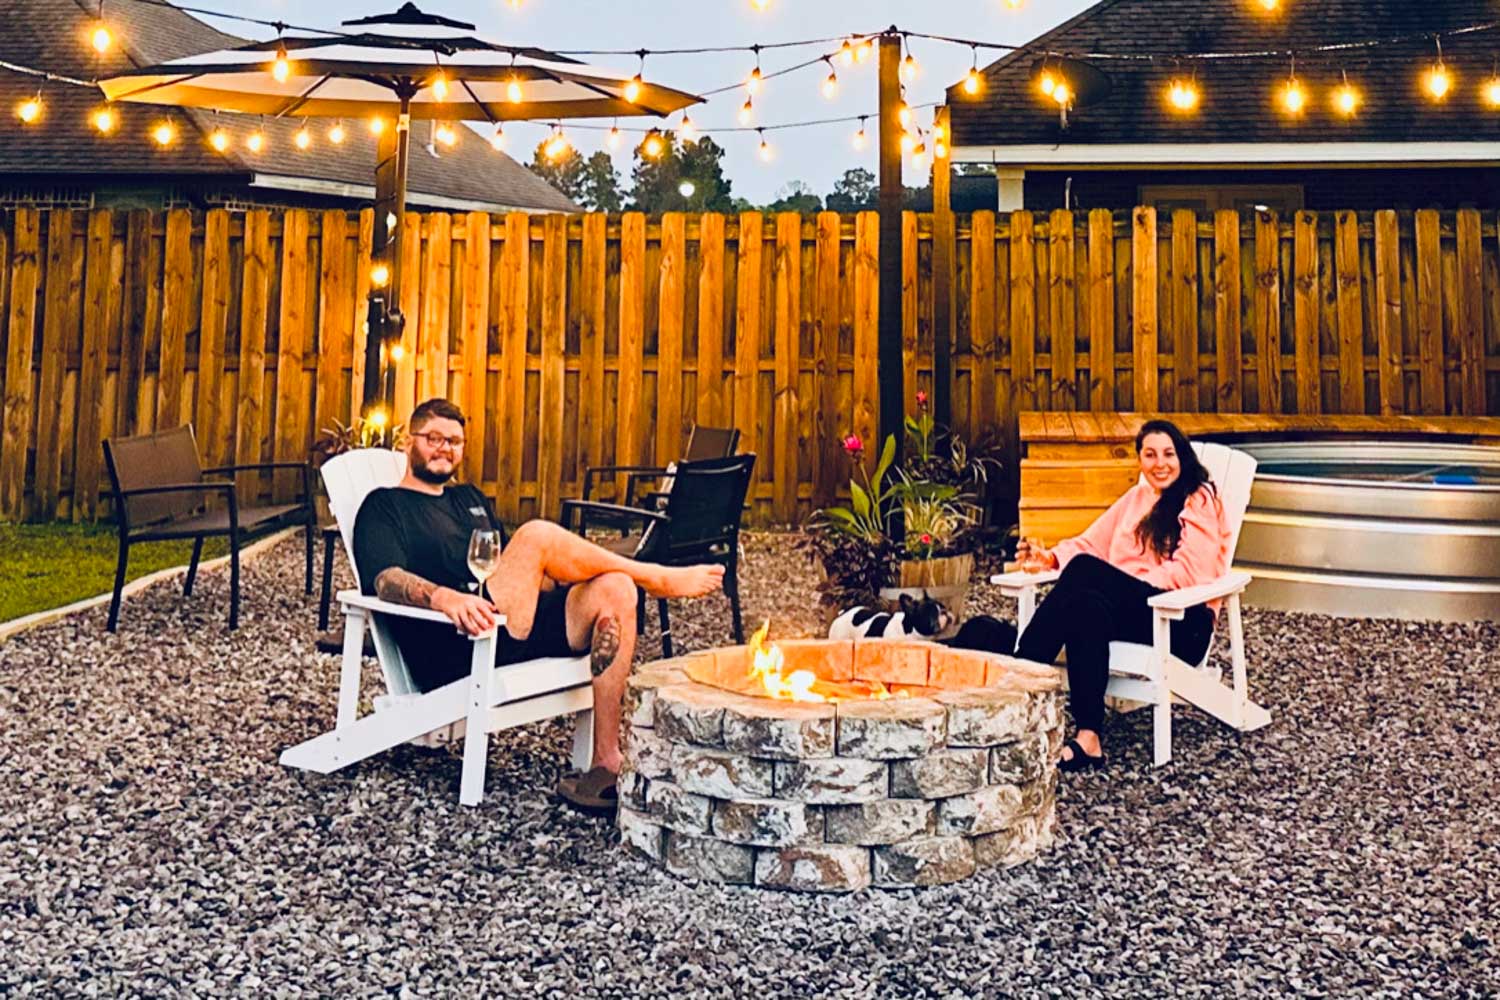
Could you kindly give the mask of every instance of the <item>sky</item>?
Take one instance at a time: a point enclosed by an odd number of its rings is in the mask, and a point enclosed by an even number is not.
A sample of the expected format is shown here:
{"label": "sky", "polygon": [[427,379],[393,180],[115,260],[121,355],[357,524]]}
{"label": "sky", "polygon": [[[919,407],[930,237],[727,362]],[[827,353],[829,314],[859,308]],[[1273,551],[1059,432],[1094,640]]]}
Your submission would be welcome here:
{"label": "sky", "polygon": [[[763,13],[748,0],[521,0],[514,8],[508,0],[418,0],[424,10],[476,24],[479,34],[499,42],[529,44],[553,50],[668,48],[760,44],[867,33],[892,25],[904,30],[1013,44],[1025,42],[1090,5],[1093,0],[1024,0],[1017,11],[1004,0],[772,0]],[[848,168],[876,169],[874,142],[861,153],[853,148],[854,122],[766,133],[774,153],[770,162],[761,161],[756,133],[726,133],[717,129],[735,126],[745,92],[738,90],[714,97],[689,111],[696,125],[726,149],[725,168],[734,195],[765,204],[792,181],[802,181],[824,196]],[[871,114],[877,105],[874,60],[846,69],[840,66],[838,96],[828,101],[820,91],[828,68],[811,67],[767,82],[754,100],[756,125]],[[315,4],[284,0],[197,0],[192,5],[315,27],[337,27],[342,20],[396,8],[400,0],[323,0]],[[755,64],[749,52],[651,57],[646,64],[646,79],[696,93],[742,81]],[[908,90],[908,102],[917,106],[941,100],[944,89],[961,78],[970,66],[970,48],[914,38],[911,45],[920,73]],[[761,66],[765,73],[812,58],[825,50],[814,47],[763,52]],[[511,154],[525,162],[546,131],[540,126],[510,127]],[[585,156],[603,147],[604,131],[571,130],[568,136]],[[638,66],[635,57],[587,57],[587,61],[632,75]],[[223,20],[216,26],[244,37],[266,38],[273,32]],[[628,142],[615,154],[617,168],[628,183],[631,160]],[[980,50],[980,66],[1003,53]],[[930,112],[921,112],[918,124],[930,125]],[[907,183],[917,185],[920,179],[909,169]]]}

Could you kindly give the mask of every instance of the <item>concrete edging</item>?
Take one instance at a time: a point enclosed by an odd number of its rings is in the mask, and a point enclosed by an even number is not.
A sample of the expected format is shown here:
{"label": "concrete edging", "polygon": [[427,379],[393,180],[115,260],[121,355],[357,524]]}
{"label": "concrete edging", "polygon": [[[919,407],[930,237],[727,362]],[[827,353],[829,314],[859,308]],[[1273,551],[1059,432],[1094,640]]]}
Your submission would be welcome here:
{"label": "concrete edging", "polygon": [[[70,615],[91,609],[108,603],[113,595],[111,591],[57,608],[40,611],[0,624],[0,643],[31,629],[52,623]],[[301,525],[282,529],[241,549],[240,556],[242,568],[276,544],[304,530]],[[139,578],[126,584],[122,591],[122,601],[157,583],[186,572],[186,564],[163,569]],[[199,563],[199,572],[210,570],[229,564],[229,555]]]}

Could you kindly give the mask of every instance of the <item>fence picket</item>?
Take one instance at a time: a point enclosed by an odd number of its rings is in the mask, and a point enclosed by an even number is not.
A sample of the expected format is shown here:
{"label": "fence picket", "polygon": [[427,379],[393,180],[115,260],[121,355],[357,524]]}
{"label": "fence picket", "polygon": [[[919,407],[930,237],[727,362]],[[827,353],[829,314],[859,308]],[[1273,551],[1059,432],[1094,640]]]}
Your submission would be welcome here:
{"label": "fence picket", "polygon": [[1139,412],[1149,412],[1158,409],[1158,296],[1157,279],[1158,257],[1156,209],[1149,207],[1138,207],[1133,214],[1132,241],[1133,272],[1134,364],[1134,409]]}
{"label": "fence picket", "polygon": [[644,431],[643,388],[646,261],[646,220],[644,214],[632,212],[623,216],[621,224],[620,300],[619,305],[619,385],[616,436],[616,462],[623,464],[642,464],[649,456],[642,440]]}
{"label": "fence picket", "polygon": [[505,216],[503,251],[500,258],[501,364],[502,372],[498,427],[498,484],[497,511],[502,519],[512,521],[519,519],[521,510],[521,488],[525,433],[525,387],[530,274],[530,217],[516,211]]}
{"label": "fence picket", "polygon": [[563,449],[565,358],[567,325],[567,217],[559,214],[550,214],[544,217],[541,347],[541,374],[539,400],[539,441],[553,443],[538,450],[538,516],[555,519],[560,511]]}
{"label": "fence picket", "polygon": [[465,479],[472,484],[482,486],[487,445],[488,324],[490,307],[491,241],[489,213],[472,211],[466,218],[466,241],[461,279],[461,341],[462,373],[454,392],[466,417],[465,437],[472,442],[465,454]]}
{"label": "fence picket", "polygon": [[1216,322],[1217,412],[1237,413],[1243,410],[1243,366],[1241,344],[1241,325],[1242,307],[1240,218],[1234,210],[1221,210],[1215,213],[1215,300]]}
{"label": "fence picket", "polygon": [[1258,413],[1281,413],[1281,288],[1279,242],[1279,220],[1274,212],[1257,211],[1255,225],[1255,262],[1254,337],[1256,349]]}
{"label": "fence picket", "polygon": [[339,406],[347,352],[352,348],[352,332],[347,325],[352,314],[347,301],[349,293],[345,265],[347,234],[347,213],[330,209],[322,213],[320,220],[319,298],[318,320],[311,331],[316,343],[315,409],[312,430],[315,439],[336,420],[346,421],[350,418]]}
{"label": "fence picket", "polygon": [[800,371],[802,250],[801,219],[799,213],[779,213],[776,218],[775,293],[775,317],[774,432],[772,444],[774,462],[773,483],[773,515],[779,523],[793,523],[796,518],[798,492],[800,445],[798,375]]}
{"label": "fence picket", "polygon": [[1297,412],[1306,414],[1318,412],[1321,402],[1320,354],[1318,333],[1319,287],[1317,213],[1303,211],[1296,213],[1294,227],[1294,320],[1295,372]]}
{"label": "fence picket", "polygon": [[1188,208],[1174,211],[1172,218],[1172,283],[1173,405],[1178,412],[1194,412],[1198,410],[1199,393],[1198,384],[1197,214]]}
{"label": "fence picket", "polygon": [[1377,380],[1381,413],[1386,416],[1405,412],[1400,240],[1397,215],[1394,210],[1375,212],[1375,249],[1376,285]]}
{"label": "fence picket", "polygon": [[1438,211],[1419,210],[1416,214],[1417,291],[1420,398],[1423,414],[1440,415],[1445,413],[1443,318],[1441,272],[1440,218]]}
{"label": "fence picket", "polygon": [[70,436],[64,434],[61,420],[64,367],[74,313],[72,305],[73,243],[73,211],[61,210],[52,213],[49,220],[43,297],[42,336],[36,397],[38,417],[35,429],[35,455],[34,514],[50,520],[58,515],[64,439],[71,443]]}
{"label": "fence picket", "polygon": [[[244,260],[242,278],[235,463],[243,465],[260,461],[262,437],[268,425],[264,410],[266,337],[268,322],[268,300],[270,260],[269,213],[265,210],[256,209],[246,212],[244,226]],[[236,475],[237,491],[241,502],[251,502],[259,495],[262,476],[255,472],[243,472]]]}
{"label": "fence picket", "polygon": [[1112,213],[1106,209],[1094,209],[1089,215],[1088,267],[1089,271],[1090,407],[1094,410],[1110,410],[1115,406],[1115,346],[1114,225]]}
{"label": "fence picket", "polygon": [[113,213],[106,208],[90,212],[88,220],[83,316],[83,338],[76,397],[78,410],[75,441],[64,443],[72,449],[74,457],[74,490],[72,504],[73,521],[94,520],[97,514],[102,459],[101,430],[103,418],[103,386],[111,294],[111,261]]}
{"label": "fence picket", "polygon": [[974,213],[972,217],[970,335],[972,361],[970,423],[974,436],[994,427],[997,417],[997,399],[996,265],[995,214],[987,210]]}
{"label": "fence picket", "polygon": [[661,221],[661,256],[659,266],[657,372],[657,408],[654,462],[662,467],[681,457],[684,442],[682,361],[683,357],[686,296],[686,216],[676,212],[664,214]]}
{"label": "fence picket", "polygon": [[1050,217],[1049,329],[1051,334],[1050,403],[1052,409],[1073,410],[1086,395],[1078,392],[1076,370],[1077,314],[1077,270],[1074,214],[1069,211],[1056,211]]}
{"label": "fence picket", "polygon": [[[274,460],[278,462],[301,462],[308,458],[308,438],[304,360],[310,329],[310,318],[308,314],[308,264],[309,216],[305,210],[288,210],[283,220],[275,407]],[[288,502],[295,494],[301,482],[293,470],[277,470],[273,476],[273,498],[278,502]]]}
{"label": "fence picket", "polygon": [[32,375],[38,287],[41,261],[40,213],[34,208],[19,208],[14,213],[9,285],[10,296],[4,394],[0,404],[3,408],[3,441],[0,445],[0,515],[7,520],[19,520],[25,516],[27,455],[31,440],[32,414],[35,389]]}
{"label": "fence picket", "polygon": [[1477,210],[1463,209],[1457,212],[1457,330],[1460,359],[1461,414],[1482,417],[1486,412],[1486,393],[1484,324],[1482,307],[1484,296],[1482,271],[1483,259],[1480,216]]}

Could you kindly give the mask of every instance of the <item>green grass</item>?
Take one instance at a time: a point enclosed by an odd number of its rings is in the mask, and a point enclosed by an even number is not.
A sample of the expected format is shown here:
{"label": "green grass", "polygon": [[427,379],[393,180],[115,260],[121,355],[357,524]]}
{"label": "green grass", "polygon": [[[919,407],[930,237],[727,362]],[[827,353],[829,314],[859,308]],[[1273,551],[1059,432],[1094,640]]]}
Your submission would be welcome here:
{"label": "green grass", "polygon": [[[42,525],[0,525],[0,560],[5,568],[0,574],[0,622],[71,603],[112,590],[117,554],[117,535],[111,525],[46,524]],[[165,568],[185,565],[191,557],[192,541],[139,542],[131,545],[127,579],[133,580]],[[202,557],[204,561],[227,553],[226,539],[207,539]]]}

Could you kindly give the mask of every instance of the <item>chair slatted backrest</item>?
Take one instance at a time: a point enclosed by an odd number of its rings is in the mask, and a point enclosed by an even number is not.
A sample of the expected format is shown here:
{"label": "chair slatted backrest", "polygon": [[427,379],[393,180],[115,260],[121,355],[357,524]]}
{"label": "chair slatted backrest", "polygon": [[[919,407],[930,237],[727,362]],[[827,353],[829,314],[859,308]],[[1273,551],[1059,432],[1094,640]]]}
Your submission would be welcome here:
{"label": "chair slatted backrest", "polygon": [[720,428],[696,425],[692,428],[684,455],[684,461],[699,461],[732,456],[738,447],[740,432],[737,428]]}
{"label": "chair slatted backrest", "polygon": [[[145,435],[110,439],[104,442],[106,465],[116,496],[125,491],[156,486],[200,483],[203,479],[194,433],[190,424]],[[204,495],[197,493],[153,494],[125,500],[125,513],[131,526],[146,525],[188,516],[196,512],[204,503]]]}
{"label": "chair slatted backrest", "polygon": [[[358,580],[358,569],[355,557],[353,532],[359,510],[365,499],[374,489],[396,486],[405,475],[407,460],[405,453],[379,448],[365,448],[348,451],[324,462],[320,471],[329,500],[330,511],[336,520],[349,562]],[[398,647],[376,615],[370,621],[375,649],[390,694],[413,694],[417,690]]]}
{"label": "chair slatted backrest", "polygon": [[1194,442],[1193,446],[1201,464],[1207,469],[1218,490],[1221,504],[1230,533],[1229,555],[1232,562],[1247,510],[1254,478],[1258,463],[1255,458],[1244,452],[1214,442]]}
{"label": "chair slatted backrest", "polygon": [[650,525],[638,551],[666,561],[693,556],[716,546],[733,543],[738,531],[756,456],[751,453],[680,464],[677,469],[673,489],[668,495],[664,512],[670,521],[665,540],[657,536],[658,525]]}

